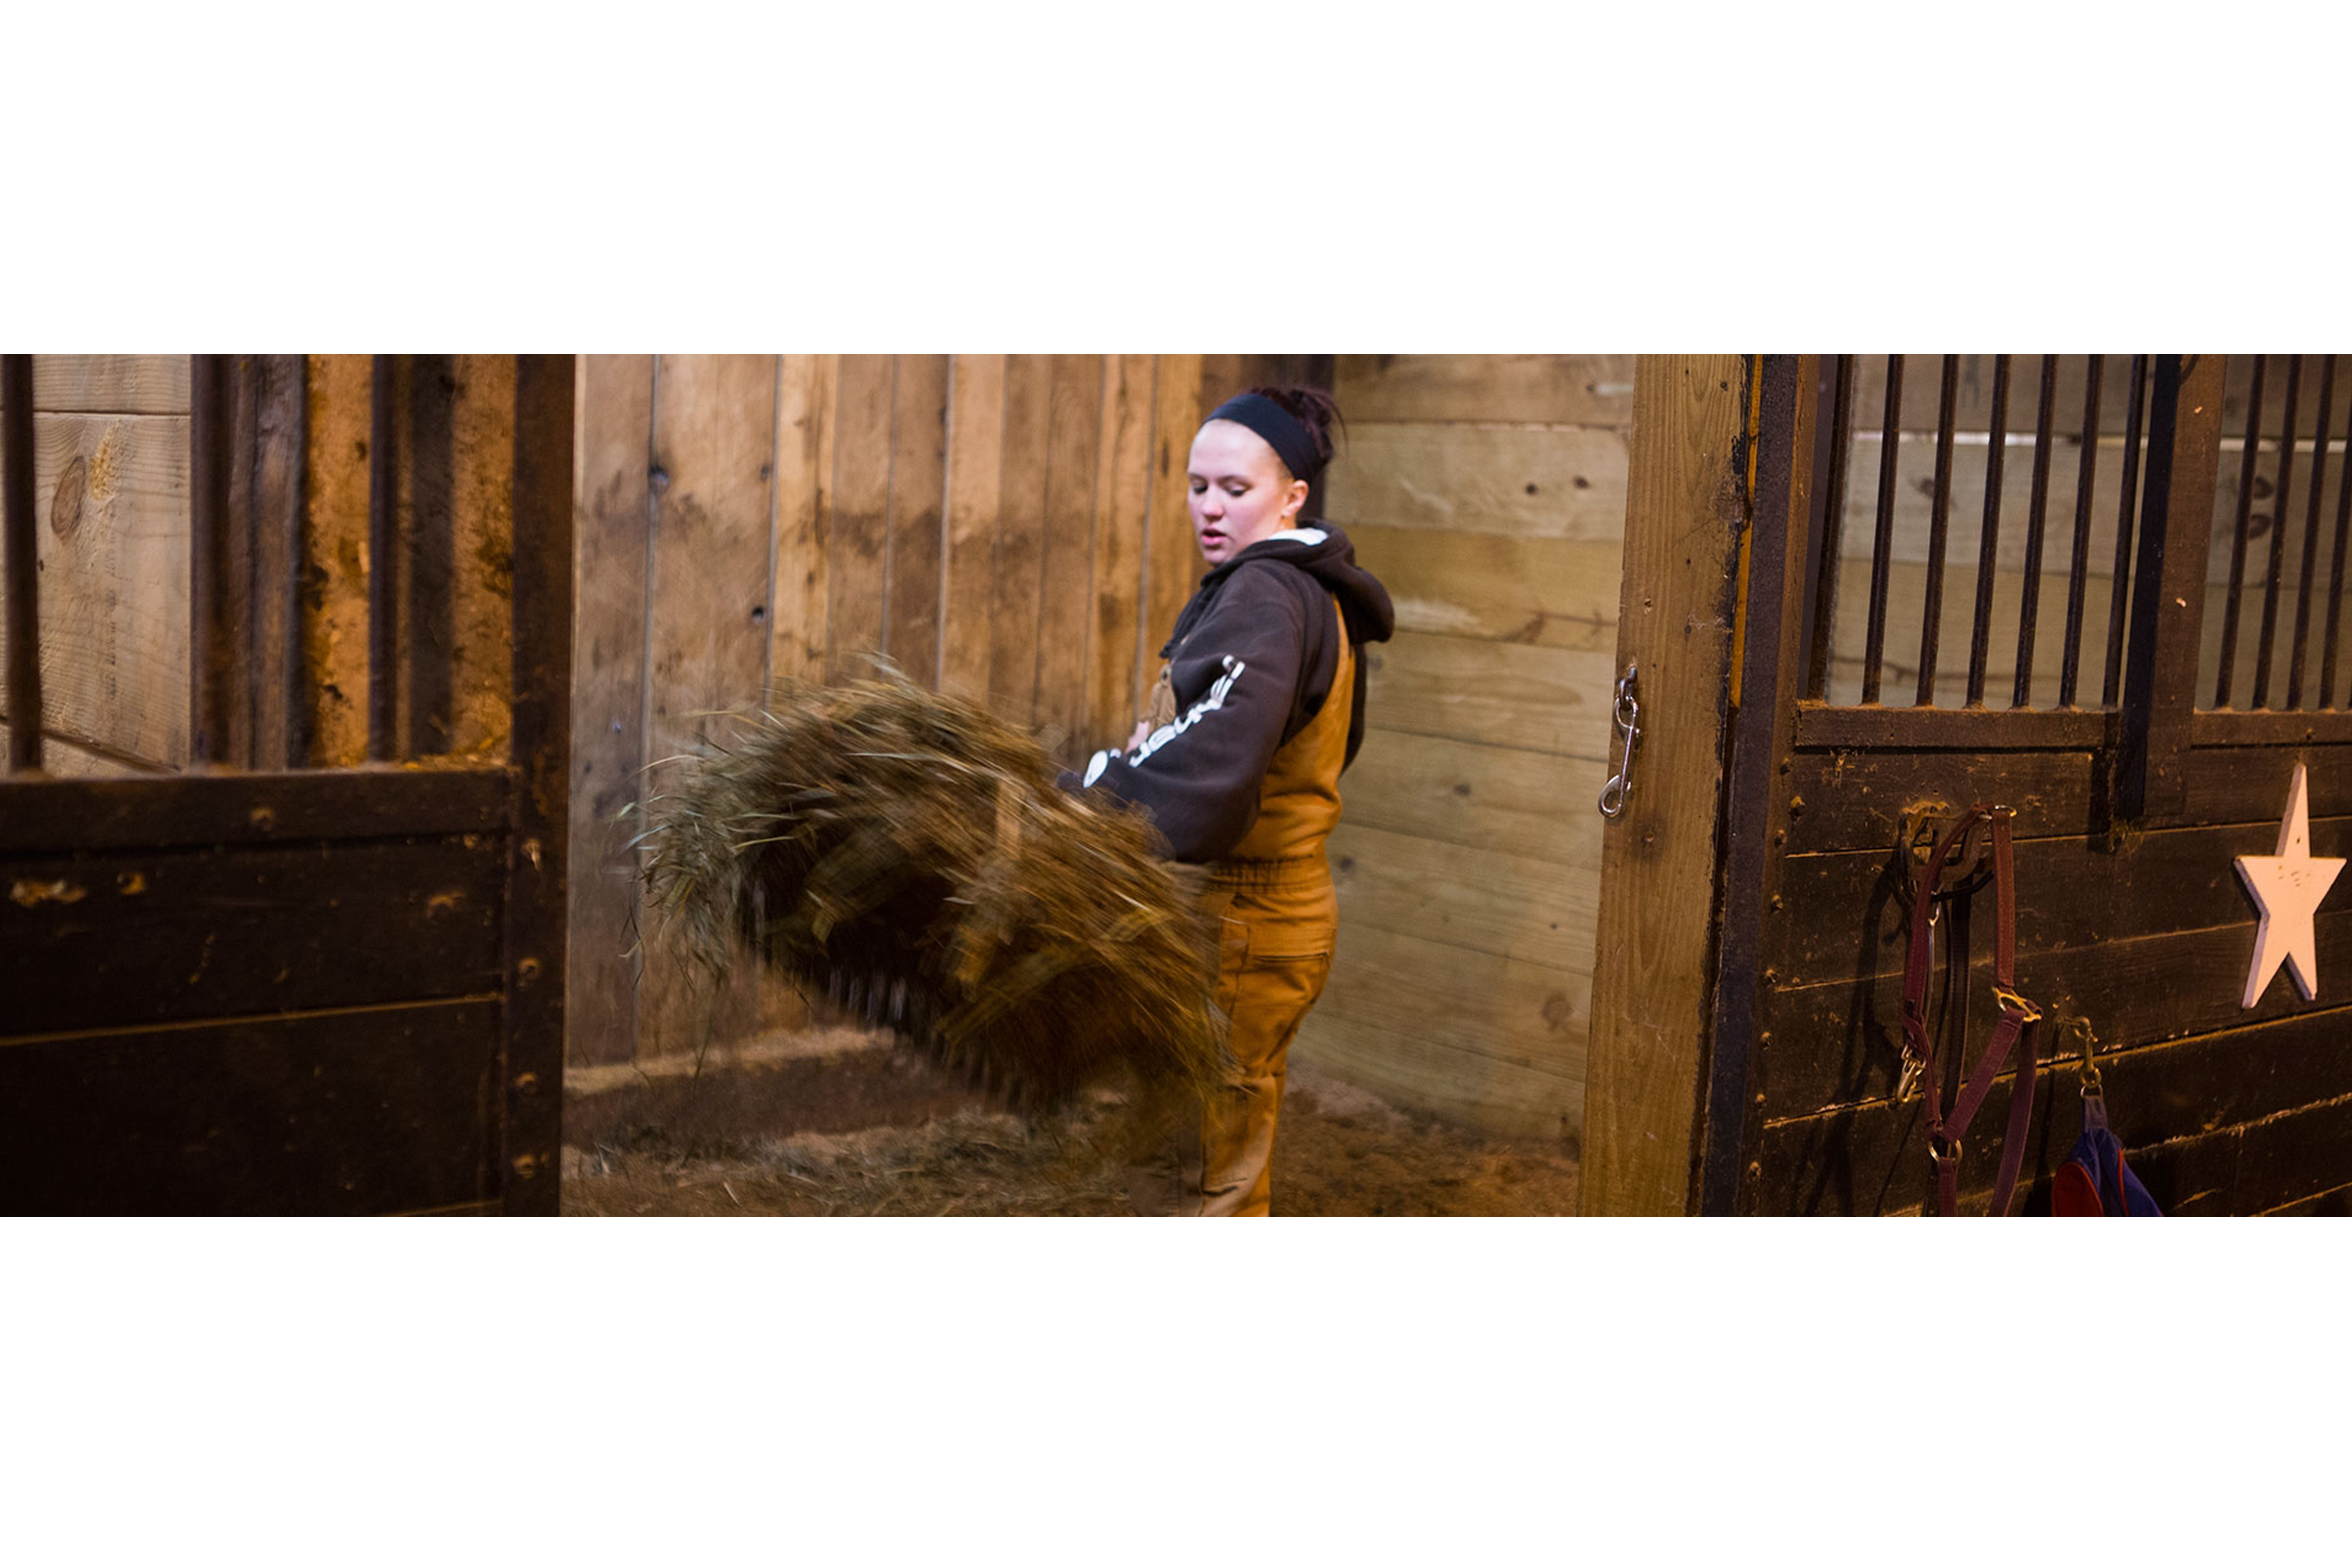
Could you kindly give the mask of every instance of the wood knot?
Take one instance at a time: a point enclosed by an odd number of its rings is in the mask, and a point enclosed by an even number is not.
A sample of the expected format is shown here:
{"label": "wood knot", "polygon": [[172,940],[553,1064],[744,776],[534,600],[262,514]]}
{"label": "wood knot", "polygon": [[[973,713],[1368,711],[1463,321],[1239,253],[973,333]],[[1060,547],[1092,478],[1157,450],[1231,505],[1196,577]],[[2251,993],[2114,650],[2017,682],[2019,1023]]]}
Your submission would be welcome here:
{"label": "wood knot", "polygon": [[79,529],[83,516],[88,468],[86,459],[77,455],[58,479],[53,493],[50,520],[53,532],[61,539],[70,538]]}

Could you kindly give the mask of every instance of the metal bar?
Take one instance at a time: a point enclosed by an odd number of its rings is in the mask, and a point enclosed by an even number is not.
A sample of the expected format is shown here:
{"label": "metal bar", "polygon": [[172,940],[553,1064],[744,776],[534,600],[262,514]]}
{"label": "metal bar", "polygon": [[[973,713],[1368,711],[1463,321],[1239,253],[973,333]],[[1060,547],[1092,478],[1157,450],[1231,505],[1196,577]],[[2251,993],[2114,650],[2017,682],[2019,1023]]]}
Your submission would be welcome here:
{"label": "metal bar", "polygon": [[2338,479],[2339,491],[2322,665],[2319,706],[2324,709],[2333,706],[2335,675],[2337,659],[2338,639],[2346,578],[2347,531],[2352,531],[2352,413],[2347,413],[2346,437],[2347,461],[2345,472]]}
{"label": "metal bar", "polygon": [[0,499],[0,527],[5,527],[5,584],[7,611],[7,700],[10,772],[37,772],[42,768],[44,712],[39,661],[37,546],[34,510],[36,455],[31,356],[21,354],[0,355],[0,468],[5,468],[5,499]]}
{"label": "metal bar", "polygon": [[2012,706],[2021,709],[2030,703],[2040,587],[2043,559],[2050,452],[2054,408],[2056,355],[2042,355],[2024,571],[2021,602],[2018,651]]}
{"label": "metal bar", "polygon": [[369,589],[369,761],[390,761],[396,756],[396,689],[397,545],[395,522],[396,440],[394,357],[376,354],[372,364],[369,507],[370,531]]}
{"label": "metal bar", "polygon": [[1971,707],[1982,706],[1988,666],[1993,584],[1997,567],[1999,526],[2003,475],[2008,393],[2011,372],[2011,355],[1995,355],[1985,482],[1985,500],[1975,604],[1973,609],[1971,648],[1966,703]]}
{"label": "metal bar", "polygon": [[1915,705],[1933,707],[1934,685],[1937,673],[1946,558],[1958,355],[1943,355],[1939,392],[1937,439],[1926,583],[1919,676]]}
{"label": "metal bar", "polygon": [[2059,707],[2075,707],[2079,670],[2098,437],[2103,355],[2087,355],[2085,407],[2077,486],[2074,533],[2070,564],[2066,626],[2062,655]]}
{"label": "metal bar", "polygon": [[571,670],[573,625],[573,458],[576,362],[569,355],[518,355],[513,466],[512,723],[510,758],[516,779],[505,917],[506,1001],[503,1057],[504,1110],[498,1186],[506,1212],[552,1215],[558,1211],[565,991]]}
{"label": "metal bar", "polygon": [[2310,626],[2314,581],[2316,569],[2321,506],[2326,472],[2328,428],[2332,421],[2333,395],[2337,355],[2325,357],[2320,403],[2315,424],[2315,441],[2288,681],[2287,708],[2301,709]]}
{"label": "metal bar", "polygon": [[2269,708],[2269,682],[2284,557],[2284,534],[2290,507],[2302,355],[2288,357],[2288,372],[2278,475],[2275,489],[2263,615],[2257,648],[2252,705],[2256,710]]}
{"label": "metal bar", "polygon": [[2179,815],[2185,802],[2184,765],[2190,742],[2219,452],[2225,358],[2221,355],[2155,355],[2148,414],[2147,459],[2134,577],[2143,587],[2131,603],[2116,768],[2116,815],[2127,821],[2160,823]]}
{"label": "metal bar", "polygon": [[2231,706],[2254,477],[2260,442],[2261,420],[2267,355],[2257,354],[2253,358],[2246,426],[2241,465],[2228,589],[2224,603],[2214,707],[2223,710]]}
{"label": "metal bar", "polygon": [[1899,448],[1903,355],[1887,355],[1886,387],[1876,510],[1871,592],[1866,632],[1862,701],[1868,705],[1879,701],[1892,540],[1895,491]]}
{"label": "metal bar", "polygon": [[1761,368],[1748,577],[1737,679],[1744,699],[1730,740],[1724,795],[1735,813],[1723,858],[1720,942],[1706,1081],[1699,1175],[1699,1211],[1714,1215],[1755,1205],[1758,1189],[1745,1179],[1749,1151],[1760,1139],[1760,1119],[1752,1091],[1760,1001],[1770,982],[1763,968],[1770,911],[1785,871],[1784,843],[1792,808],[1790,791],[1779,784],[1779,760],[1788,754],[1803,655],[1800,625],[1805,574],[1802,532],[1809,511],[1818,363],[1813,356],[1767,355]]}
{"label": "metal bar", "polygon": [[2129,586],[2136,579],[2130,574],[2140,461],[2140,439],[2147,392],[2147,356],[2142,353],[2132,358],[2116,550],[2111,577],[2106,665],[2101,706],[2112,708],[2119,700]]}
{"label": "metal bar", "polygon": [[1852,448],[1853,386],[1855,355],[1838,355],[1836,361],[1822,541],[1813,595],[1812,625],[1813,636],[1805,689],[1811,698],[1824,696],[1835,633],[1836,593],[1840,573],[1847,472]]}
{"label": "metal bar", "polygon": [[229,736],[229,678],[236,653],[236,631],[225,613],[232,421],[226,355],[194,355],[191,366],[191,765],[202,767],[225,762]]}

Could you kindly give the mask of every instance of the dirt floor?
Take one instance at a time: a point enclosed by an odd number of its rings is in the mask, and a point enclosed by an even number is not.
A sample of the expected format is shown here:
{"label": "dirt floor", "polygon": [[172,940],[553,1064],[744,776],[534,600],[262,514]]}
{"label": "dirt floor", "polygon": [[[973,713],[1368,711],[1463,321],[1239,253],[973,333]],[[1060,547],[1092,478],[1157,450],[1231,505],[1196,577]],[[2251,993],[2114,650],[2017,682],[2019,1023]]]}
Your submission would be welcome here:
{"label": "dirt floor", "polygon": [[[692,1083],[637,1084],[630,1102],[570,1117],[563,1172],[563,1213],[576,1215],[1128,1215],[1124,1164],[1108,1152],[1111,1111],[1102,1101],[1034,1121],[990,1109],[896,1051],[871,1049],[745,1064]],[[1274,1213],[1284,1215],[1570,1215],[1577,1211],[1578,1165],[1572,1151],[1559,1143],[1495,1140],[1394,1109],[1367,1093],[1300,1067],[1291,1073],[1274,1157]]]}

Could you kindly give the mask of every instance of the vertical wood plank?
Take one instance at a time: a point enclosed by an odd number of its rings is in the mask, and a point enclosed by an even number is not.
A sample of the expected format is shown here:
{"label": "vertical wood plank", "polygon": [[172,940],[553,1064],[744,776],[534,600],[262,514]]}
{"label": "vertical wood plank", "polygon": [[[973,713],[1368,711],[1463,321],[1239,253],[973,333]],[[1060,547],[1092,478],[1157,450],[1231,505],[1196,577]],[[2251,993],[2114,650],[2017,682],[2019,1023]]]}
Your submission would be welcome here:
{"label": "vertical wood plank", "polygon": [[654,366],[651,355],[583,355],[578,368],[580,438],[575,458],[575,607],[569,895],[571,930],[567,974],[567,1060],[581,1066],[626,1061],[634,1055],[639,960],[635,952],[637,903],[636,857],[626,846],[642,824],[623,811],[637,803],[644,749],[647,554]]}
{"label": "vertical wood plank", "polygon": [[769,677],[772,681],[820,679],[828,641],[829,612],[827,525],[831,496],[839,357],[832,355],[783,355],[780,360],[774,475],[774,543]]}
{"label": "vertical wood plank", "polygon": [[952,364],[946,487],[946,550],[943,564],[940,689],[983,701],[989,693],[994,549],[1001,499],[1002,463],[1004,450],[1006,355],[957,355]]}
{"label": "vertical wood plank", "polygon": [[1249,356],[1238,354],[1213,354],[1201,356],[1202,374],[1198,409],[1193,421],[1195,427],[1214,406],[1242,391],[1248,385]]}
{"label": "vertical wood plank", "polygon": [[45,762],[46,713],[40,677],[37,531],[35,521],[34,367],[31,355],[0,355],[0,645],[5,647],[5,675],[0,696],[14,727],[8,730],[7,767],[11,773],[39,773]]}
{"label": "vertical wood plank", "polygon": [[255,766],[276,771],[299,765],[303,753],[298,584],[306,436],[306,361],[299,355],[261,356],[252,482],[253,597],[257,658],[254,678]]}
{"label": "vertical wood plank", "polygon": [[165,768],[184,765],[190,755],[191,620],[190,416],[45,413],[35,397],[34,512],[39,567],[39,658],[45,727],[49,735]]}
{"label": "vertical wood plank", "polygon": [[1046,356],[1019,355],[1009,358],[1006,372],[999,521],[994,560],[994,591],[991,618],[990,708],[1008,722],[1025,727],[1035,721],[1037,707],[1037,646],[1042,588],[1041,560],[1046,538],[1043,499],[1045,488],[1051,365]]}
{"label": "vertical wood plank", "polygon": [[505,1212],[552,1215],[560,1211],[561,1082],[564,1050],[572,656],[574,626],[578,364],[567,354],[509,357],[500,371],[479,378],[512,389],[501,426],[512,436],[507,480],[497,489],[510,500],[509,539],[518,543],[508,563],[511,765],[515,783],[505,879],[501,1139],[498,1184]]}
{"label": "vertical wood plank", "polygon": [[841,363],[836,416],[834,490],[826,525],[828,590],[828,679],[855,679],[873,673],[867,658],[883,648],[885,637],[886,560],[891,458],[891,414],[895,361],[888,355],[844,355]]}
{"label": "vertical wood plank", "polygon": [[1081,751],[1122,743],[1134,727],[1142,704],[1138,673],[1141,657],[1141,603],[1153,474],[1154,375],[1151,355],[1117,355],[1106,361],[1095,505],[1094,617],[1086,717],[1078,740]]}
{"label": "vertical wood plank", "polygon": [[[826,528],[831,500],[839,357],[832,355],[785,355],[779,358],[772,488],[774,521],[770,588],[768,683],[822,679],[829,619]],[[760,1030],[803,1027],[810,1020],[807,1004],[794,986],[762,969],[756,977],[756,1025]]]}
{"label": "vertical wood plank", "polygon": [[1707,982],[1725,720],[1744,485],[1740,466],[1745,374],[1738,355],[1638,356],[1617,662],[1636,662],[1645,730],[1625,811],[1605,827],[1586,1093],[1581,1205],[1587,1214],[1683,1214],[1689,1205],[1701,1058],[1711,1000]]}
{"label": "vertical wood plank", "polygon": [[514,572],[513,472],[515,444],[516,366],[513,355],[465,354],[451,358],[454,379],[451,468],[452,602],[448,617],[452,686],[448,730],[443,749],[455,754],[502,756],[509,745],[512,692],[509,623]]}
{"label": "vertical wood plank", "polygon": [[908,355],[898,358],[893,402],[889,489],[886,652],[901,671],[921,686],[937,687],[940,645],[940,583],[947,429],[949,360],[945,355]]}
{"label": "vertical wood plank", "polygon": [[1052,370],[1040,616],[1036,629],[1037,724],[1045,747],[1067,763],[1086,749],[1087,677],[1093,603],[1097,474],[1102,418],[1104,361],[1100,355],[1055,355]]}
{"label": "vertical wood plank", "polygon": [[310,766],[356,766],[367,754],[368,636],[367,576],[371,355],[310,355],[301,604]]}
{"label": "vertical wood plank", "polygon": [[1700,1162],[1700,1212],[1711,1214],[1754,1208],[1757,1188],[1746,1176],[1748,1155],[1761,1135],[1761,1112],[1751,1097],[1771,1039],[1755,1023],[1766,968],[1760,940],[1785,877],[1784,847],[1796,805],[1783,783],[1790,756],[1802,654],[1801,635],[1819,366],[1817,355],[1756,355],[1746,425],[1748,530],[1739,619],[1734,637],[1733,700],[1739,705],[1723,784],[1727,839],[1721,861],[1717,943]]}
{"label": "vertical wood plank", "polygon": [[[646,738],[648,793],[660,790],[667,775],[659,763],[728,736],[727,712],[749,710],[764,694],[769,636],[765,616],[771,552],[770,477],[775,428],[776,362],[772,355],[661,356],[655,383],[654,433],[655,480]],[[752,1027],[756,1006],[752,975],[745,969],[715,1000],[697,994],[673,963],[648,964],[639,1006],[639,1055],[693,1049],[700,1041],[706,1005],[713,1039],[734,1039]]]}
{"label": "vertical wood plank", "polygon": [[257,766],[257,741],[256,722],[261,660],[257,612],[257,534],[258,523],[255,482],[261,364],[257,355],[225,355],[222,374],[230,429],[226,444],[226,502],[220,582],[220,605],[226,625],[226,723],[221,759],[247,771]]}
{"label": "vertical wood plank", "polygon": [[1143,622],[1143,685],[1147,693],[1160,666],[1159,652],[1171,633],[1177,616],[1197,585],[1204,569],[1192,524],[1188,499],[1189,449],[1198,427],[1202,395],[1202,358],[1198,355],[1162,355],[1156,363],[1153,451]]}

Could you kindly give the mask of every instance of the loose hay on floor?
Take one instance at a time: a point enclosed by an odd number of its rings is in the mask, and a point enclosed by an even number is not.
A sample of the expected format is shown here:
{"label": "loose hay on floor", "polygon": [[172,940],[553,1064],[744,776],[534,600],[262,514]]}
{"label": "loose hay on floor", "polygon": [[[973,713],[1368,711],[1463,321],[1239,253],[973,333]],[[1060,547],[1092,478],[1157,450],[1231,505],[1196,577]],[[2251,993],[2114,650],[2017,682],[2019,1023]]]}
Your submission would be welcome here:
{"label": "loose hay on floor", "polygon": [[[562,1205],[566,1214],[837,1215],[1118,1215],[1129,1214],[1123,1165],[1103,1136],[1104,1107],[1088,1102],[1036,1121],[975,1107],[919,1125],[678,1147],[650,1128],[621,1145],[566,1152]],[[1567,1215],[1577,1210],[1578,1163],[1562,1144],[1486,1139],[1459,1128],[1402,1114],[1356,1090],[1294,1068],[1274,1156],[1274,1206],[1276,1215]]]}

